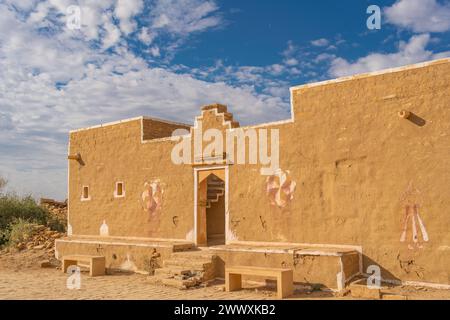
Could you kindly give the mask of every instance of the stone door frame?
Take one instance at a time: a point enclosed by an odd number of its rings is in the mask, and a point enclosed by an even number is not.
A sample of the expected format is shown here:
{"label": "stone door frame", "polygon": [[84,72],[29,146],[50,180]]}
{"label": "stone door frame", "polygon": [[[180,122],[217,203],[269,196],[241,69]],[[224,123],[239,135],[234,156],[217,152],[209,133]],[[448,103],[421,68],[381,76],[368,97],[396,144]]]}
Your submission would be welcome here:
{"label": "stone door frame", "polygon": [[229,222],[228,206],[229,202],[229,169],[228,165],[224,166],[220,166],[198,167],[194,168],[194,230],[194,237],[195,245],[199,245],[199,237],[198,222],[199,218],[198,216],[199,212],[198,207],[199,203],[198,187],[199,189],[199,176],[202,171],[224,170],[225,193],[224,197],[225,205],[225,243],[228,244],[229,240],[228,238]]}

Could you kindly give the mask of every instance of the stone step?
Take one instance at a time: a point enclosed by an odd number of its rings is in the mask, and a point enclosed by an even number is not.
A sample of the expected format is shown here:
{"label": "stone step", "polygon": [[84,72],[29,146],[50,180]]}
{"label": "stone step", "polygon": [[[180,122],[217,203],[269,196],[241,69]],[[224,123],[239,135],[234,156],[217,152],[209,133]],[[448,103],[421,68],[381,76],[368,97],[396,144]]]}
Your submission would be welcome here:
{"label": "stone step", "polygon": [[180,275],[184,275],[188,276],[191,275],[191,270],[187,270],[184,268],[176,267],[172,267],[170,268],[163,268],[155,269],[155,276],[170,276],[174,275],[176,276]]}
{"label": "stone step", "polygon": [[403,295],[396,294],[392,294],[388,293],[389,294],[382,294],[382,300],[408,300],[408,297]]}
{"label": "stone step", "polygon": [[217,189],[224,190],[225,186],[223,182],[221,181],[217,181],[219,182],[209,182],[208,185],[208,190],[212,190]]}
{"label": "stone step", "polygon": [[216,109],[217,111],[217,113],[228,113],[227,106],[219,104],[211,104],[213,105],[209,105],[202,107],[202,111],[206,111]]}
{"label": "stone step", "polygon": [[193,243],[178,243],[173,245],[173,251],[175,252],[191,250],[195,247],[195,244]]}
{"label": "stone step", "polygon": [[224,195],[217,194],[211,195],[213,194],[209,195],[208,196],[207,200],[213,202],[218,202],[221,196],[222,196]]}
{"label": "stone step", "polygon": [[[217,194],[211,195],[213,194],[208,194],[207,201],[211,202],[209,204],[212,203],[217,203],[222,195],[221,194]],[[208,203],[206,204],[208,205]]]}
{"label": "stone step", "polygon": [[191,250],[193,251],[173,252],[171,257],[163,262],[163,268],[156,269],[153,277],[149,281],[156,283],[174,287],[181,289],[185,289],[199,285],[203,282],[207,282],[215,279],[215,261],[217,255],[207,251],[197,250]]}
{"label": "stone step", "polygon": [[195,287],[201,283],[201,281],[195,277],[184,280],[173,278],[169,278],[161,279],[161,283],[164,285],[178,288],[179,289],[187,289],[191,287]]}
{"label": "stone step", "polygon": [[207,194],[208,196],[213,195],[223,195],[224,193],[224,189],[212,189],[211,191],[209,188]]}
{"label": "stone step", "polygon": [[205,250],[200,250],[196,251],[188,251],[172,253],[171,258],[182,258],[192,260],[194,259],[209,260],[209,262],[214,259],[217,258],[217,254],[209,252]]}
{"label": "stone step", "polygon": [[233,114],[228,112],[224,112],[223,114],[224,114],[225,121],[232,121],[233,119]]}
{"label": "stone step", "polygon": [[181,259],[168,259],[163,262],[163,265],[165,268],[180,267],[187,270],[188,269],[194,271],[202,271],[212,266],[212,262],[210,261],[192,261]]}
{"label": "stone step", "polygon": [[208,182],[208,186],[224,186],[225,184],[226,183],[219,179],[209,179]]}
{"label": "stone step", "polygon": [[353,298],[357,298],[368,299],[377,300],[381,299],[381,289],[383,288],[373,287],[369,287],[367,284],[367,279],[363,278],[352,282],[348,287]]}

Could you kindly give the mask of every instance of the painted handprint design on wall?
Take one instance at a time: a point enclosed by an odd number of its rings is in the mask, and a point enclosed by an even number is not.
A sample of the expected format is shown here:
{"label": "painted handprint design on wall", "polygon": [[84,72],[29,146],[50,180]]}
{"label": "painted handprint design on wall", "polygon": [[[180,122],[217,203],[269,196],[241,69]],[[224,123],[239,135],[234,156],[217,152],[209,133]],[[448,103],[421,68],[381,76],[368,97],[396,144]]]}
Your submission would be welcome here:
{"label": "painted handprint design on wall", "polygon": [[[402,195],[400,200],[405,211],[402,224],[402,232],[400,238],[400,242],[407,243],[410,250],[423,248],[423,244],[429,241],[429,236],[423,221],[418,210],[422,208],[422,200],[421,193],[410,181],[408,187]],[[408,236],[409,233],[410,239]]]}
{"label": "painted handprint design on wall", "polygon": [[293,200],[296,187],[296,182],[292,181],[289,171],[285,171],[278,169],[274,175],[268,177],[266,181],[266,192],[269,199],[271,205],[280,208],[284,208]]}
{"label": "painted handprint design on wall", "polygon": [[142,204],[144,211],[148,213],[150,216],[154,216],[158,214],[161,210],[163,202],[163,197],[164,191],[161,186],[160,180],[156,180],[149,183],[146,182],[144,185],[144,190],[142,194]]}

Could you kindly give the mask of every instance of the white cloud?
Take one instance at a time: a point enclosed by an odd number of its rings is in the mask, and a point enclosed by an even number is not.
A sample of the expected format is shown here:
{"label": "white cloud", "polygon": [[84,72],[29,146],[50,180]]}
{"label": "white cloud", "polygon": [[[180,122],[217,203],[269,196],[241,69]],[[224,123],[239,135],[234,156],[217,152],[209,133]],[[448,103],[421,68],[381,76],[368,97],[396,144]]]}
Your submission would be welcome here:
{"label": "white cloud", "polygon": [[322,39],[319,39],[311,41],[311,43],[313,46],[322,47],[328,46],[330,42],[328,42],[330,41],[324,38],[320,38]]}
{"label": "white cloud", "polygon": [[149,45],[151,44],[157,35],[151,32],[147,27],[143,27],[141,30],[141,31],[138,36],[139,40],[143,42],[144,44]]}
{"label": "white cloud", "polygon": [[328,61],[332,60],[337,57],[334,54],[322,53],[315,58],[314,57],[314,62],[316,63],[320,63],[324,61]]}
{"label": "white cloud", "polygon": [[129,34],[135,30],[137,25],[131,18],[137,15],[143,8],[144,4],[142,0],[117,0],[117,4],[115,8],[115,16],[120,19],[120,28],[125,35]]}
{"label": "white cloud", "polygon": [[150,11],[151,13],[152,27],[156,29],[160,29],[164,28],[167,32],[177,35],[186,35],[194,32],[198,32],[218,26],[223,22],[221,17],[217,13],[219,8],[215,2],[215,1],[191,0],[156,0]]}
{"label": "white cloud", "polygon": [[299,63],[297,59],[293,58],[287,58],[289,59],[285,59],[284,63],[289,66],[294,66],[299,64],[297,63]]}
{"label": "white cloud", "polygon": [[450,30],[450,2],[446,1],[441,3],[436,0],[398,0],[395,4],[390,7],[385,8],[384,11],[388,22],[402,28],[410,29],[415,32],[421,33],[428,32],[445,32]]}
{"label": "white cloud", "polygon": [[118,44],[121,38],[121,33],[120,31],[112,21],[112,18],[110,14],[106,14],[101,18],[104,20],[103,29],[104,27],[104,32],[103,36],[102,41],[103,46],[102,47],[103,49],[107,49],[112,47]]}
{"label": "white cloud", "polygon": [[153,48],[152,46],[149,50],[149,53],[154,57],[159,57],[160,55],[160,51],[159,47],[155,46]]}
{"label": "white cloud", "polygon": [[297,47],[292,40],[289,40],[287,44],[287,48],[282,52],[282,55],[287,58],[291,57],[295,54],[298,49]]}
{"label": "white cloud", "polygon": [[337,77],[382,70],[383,69],[401,66],[450,56],[450,52],[445,52],[436,54],[426,48],[430,41],[430,34],[422,34],[414,36],[407,42],[401,41],[397,52],[387,54],[373,53],[358,59],[356,62],[352,63],[342,58],[336,58],[332,61],[331,66],[329,71],[330,75]]}
{"label": "white cloud", "polygon": [[18,9],[27,11],[34,7],[39,0],[6,0],[5,3],[12,4]]}
{"label": "white cloud", "polygon": [[[173,57],[179,47],[193,34],[201,32],[224,25],[216,0],[146,0],[144,6],[144,0],[104,0],[100,1],[84,0],[78,0],[74,4],[73,0],[44,0],[40,1],[28,0],[4,0],[5,4],[20,11],[27,24],[32,24],[36,27],[50,27],[59,32],[58,37],[76,37],[84,40],[97,42],[104,51],[119,45],[122,39],[132,36],[135,31],[139,31],[134,40],[139,40],[148,47],[163,38],[164,42],[171,41],[163,46],[159,45],[161,57],[165,54],[169,60]],[[71,31],[64,28],[67,8],[75,4],[81,8],[81,30]],[[137,17],[144,26],[137,30]]]}
{"label": "white cloud", "polygon": [[11,118],[10,115],[6,114],[0,112],[0,132],[3,131],[11,130],[13,127],[13,123]]}
{"label": "white cloud", "polygon": [[[51,11],[66,5],[64,1],[51,0],[46,2],[49,6],[39,9],[31,4],[23,3],[27,10],[45,13],[35,15],[33,22],[22,18],[6,4],[0,2],[0,108],[0,173],[6,175],[12,187],[21,192],[31,192],[36,196],[64,198],[66,186],[66,159],[68,130],[136,116],[147,115],[182,121],[190,121],[198,114],[200,105],[216,102],[228,104],[238,120],[245,124],[287,118],[289,113],[286,101],[274,94],[281,94],[281,90],[277,90],[278,82],[267,82],[271,87],[271,91],[257,92],[253,85],[237,82],[237,86],[227,81],[202,79],[189,69],[177,70],[149,67],[147,62],[133,54],[124,43],[125,36],[122,21],[126,17],[131,20],[136,11],[129,8],[119,12],[113,7],[114,3],[105,1],[101,4],[82,7],[82,30],[77,32],[68,31],[64,27],[64,17],[59,17]],[[195,0],[155,1],[161,13],[166,10],[168,19],[181,18],[176,23],[158,31],[188,37],[189,33],[208,30],[210,26],[216,26],[220,19],[214,2],[203,2]],[[284,65],[245,69],[220,67],[229,71],[229,79],[253,77],[262,85],[265,74],[284,72]],[[37,28],[41,23],[46,23],[55,30],[50,34],[40,32]],[[160,55],[159,45],[152,43],[149,52],[154,56]],[[117,26],[112,18],[113,14],[121,15],[121,24]],[[150,21],[146,27],[153,32]],[[98,45],[92,45],[91,40],[98,41]],[[109,51],[103,51],[108,48],[115,48]]]}

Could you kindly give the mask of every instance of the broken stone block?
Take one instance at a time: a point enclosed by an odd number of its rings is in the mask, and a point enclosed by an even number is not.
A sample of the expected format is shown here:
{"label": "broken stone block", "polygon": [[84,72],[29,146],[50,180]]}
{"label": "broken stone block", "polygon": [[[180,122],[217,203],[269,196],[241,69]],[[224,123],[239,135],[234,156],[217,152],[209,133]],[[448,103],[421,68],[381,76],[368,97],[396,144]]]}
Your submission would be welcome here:
{"label": "broken stone block", "polygon": [[170,278],[166,279],[162,279],[162,284],[173,287],[180,289],[186,289],[186,287],[184,281],[175,279],[171,279]]}
{"label": "broken stone block", "polygon": [[43,260],[39,262],[39,266],[42,268],[51,268],[52,266],[52,265],[49,260]]}
{"label": "broken stone block", "polygon": [[407,300],[407,297],[402,295],[392,294],[383,294],[382,297],[383,300]]}
{"label": "broken stone block", "polygon": [[337,297],[344,297],[350,294],[350,290],[346,289],[339,292],[336,292],[335,295]]}
{"label": "broken stone block", "polygon": [[369,287],[367,284],[367,280],[366,279],[362,279],[353,283],[349,286],[350,291],[353,298],[370,299],[374,299],[379,300],[381,297],[381,292],[380,288]]}

